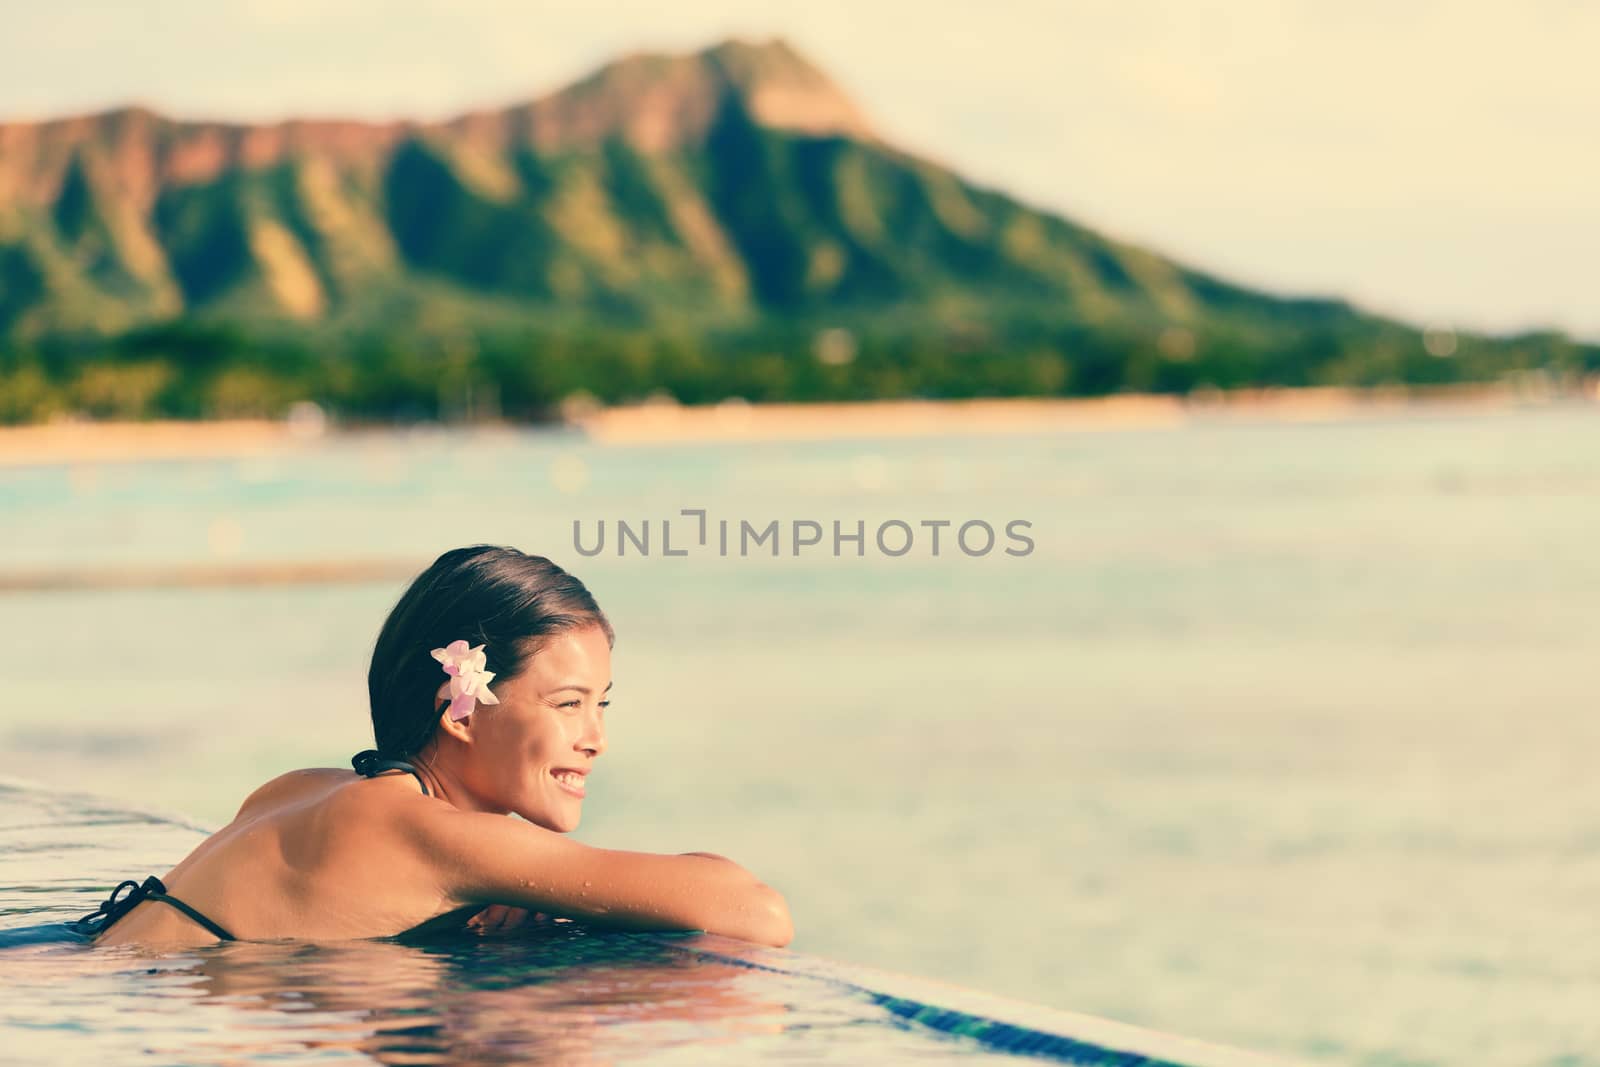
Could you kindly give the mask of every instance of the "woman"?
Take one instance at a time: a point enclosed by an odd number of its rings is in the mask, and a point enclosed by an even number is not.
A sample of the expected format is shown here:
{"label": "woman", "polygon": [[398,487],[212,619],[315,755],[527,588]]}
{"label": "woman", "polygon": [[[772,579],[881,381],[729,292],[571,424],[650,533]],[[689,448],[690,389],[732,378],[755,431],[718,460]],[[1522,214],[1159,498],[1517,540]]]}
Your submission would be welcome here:
{"label": "woman", "polygon": [[704,853],[671,855],[593,848],[564,836],[579,825],[586,777],[606,747],[604,714],[611,682],[612,627],[581,582],[548,560],[509,548],[480,545],[448,551],[412,582],[381,628],[367,678],[376,747],[353,758],[354,771],[318,767],[285,773],[252,792],[230,824],[212,835],[163,878],[124,882],[98,910],[75,924],[97,944],[196,945],[223,939],[363,939],[468,926],[506,928],[534,913],[635,930],[703,930],[781,948],[793,937],[783,896],[725,857]]}

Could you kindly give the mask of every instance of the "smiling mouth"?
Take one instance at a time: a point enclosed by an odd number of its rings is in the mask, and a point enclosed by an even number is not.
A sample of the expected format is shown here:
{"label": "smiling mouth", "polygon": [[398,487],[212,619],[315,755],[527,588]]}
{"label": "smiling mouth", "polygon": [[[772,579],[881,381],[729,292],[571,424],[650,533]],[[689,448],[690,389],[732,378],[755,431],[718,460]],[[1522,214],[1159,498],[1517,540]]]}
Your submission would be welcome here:
{"label": "smiling mouth", "polygon": [[552,772],[552,776],[561,788],[568,793],[578,797],[583,797],[586,793],[586,786],[584,777],[571,772]]}

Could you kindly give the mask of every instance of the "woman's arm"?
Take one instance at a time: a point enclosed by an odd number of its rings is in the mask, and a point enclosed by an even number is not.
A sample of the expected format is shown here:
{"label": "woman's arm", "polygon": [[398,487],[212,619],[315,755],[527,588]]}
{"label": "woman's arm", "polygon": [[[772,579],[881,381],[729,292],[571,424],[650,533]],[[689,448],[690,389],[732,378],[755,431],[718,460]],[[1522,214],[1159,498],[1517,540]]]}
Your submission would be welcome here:
{"label": "woman's arm", "polygon": [[436,804],[405,806],[405,833],[445,894],[463,903],[505,904],[618,928],[645,930],[700,930],[782,948],[793,939],[792,921],[782,895],[730,860],[708,854],[674,855],[594,848],[540,826],[500,815],[452,810]]}

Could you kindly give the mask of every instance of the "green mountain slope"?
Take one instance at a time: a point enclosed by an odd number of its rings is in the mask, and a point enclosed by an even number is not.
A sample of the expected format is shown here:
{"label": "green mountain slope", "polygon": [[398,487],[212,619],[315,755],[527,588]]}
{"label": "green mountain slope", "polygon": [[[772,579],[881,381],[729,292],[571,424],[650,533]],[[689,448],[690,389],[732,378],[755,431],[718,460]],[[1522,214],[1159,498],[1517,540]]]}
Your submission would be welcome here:
{"label": "green mountain slope", "polygon": [[[0,354],[0,419],[37,414],[45,394],[95,410],[216,412],[217,376],[233,371],[228,395],[269,408],[296,393],[332,398],[359,411],[434,407],[445,367],[483,379],[512,408],[535,414],[569,386],[618,397],[664,387],[688,400],[727,394],[830,396],[890,393],[1050,392],[1479,375],[1514,365],[1584,366],[1594,355],[1559,338],[1462,342],[1466,359],[1447,364],[1424,354],[1416,332],[1331,299],[1286,298],[1247,289],[1027,206],[884,143],[829,79],[783,42],[728,42],[692,55],[631,55],[540,101],[431,124],[294,121],[261,126],[171,120],[139,107],[37,124],[0,125]],[[72,391],[91,363],[142,373],[148,395],[90,402]],[[812,364],[818,329],[847,327],[852,358]]]}

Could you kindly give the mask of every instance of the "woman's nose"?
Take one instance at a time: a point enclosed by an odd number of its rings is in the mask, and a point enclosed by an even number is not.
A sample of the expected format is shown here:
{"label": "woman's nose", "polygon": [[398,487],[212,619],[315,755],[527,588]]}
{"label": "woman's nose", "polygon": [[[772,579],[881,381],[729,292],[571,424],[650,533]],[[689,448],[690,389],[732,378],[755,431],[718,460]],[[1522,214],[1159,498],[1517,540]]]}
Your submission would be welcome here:
{"label": "woman's nose", "polygon": [[591,758],[596,757],[604,752],[606,748],[606,739],[604,725],[597,713],[590,717],[590,728],[587,734],[580,742],[580,746],[588,752]]}

